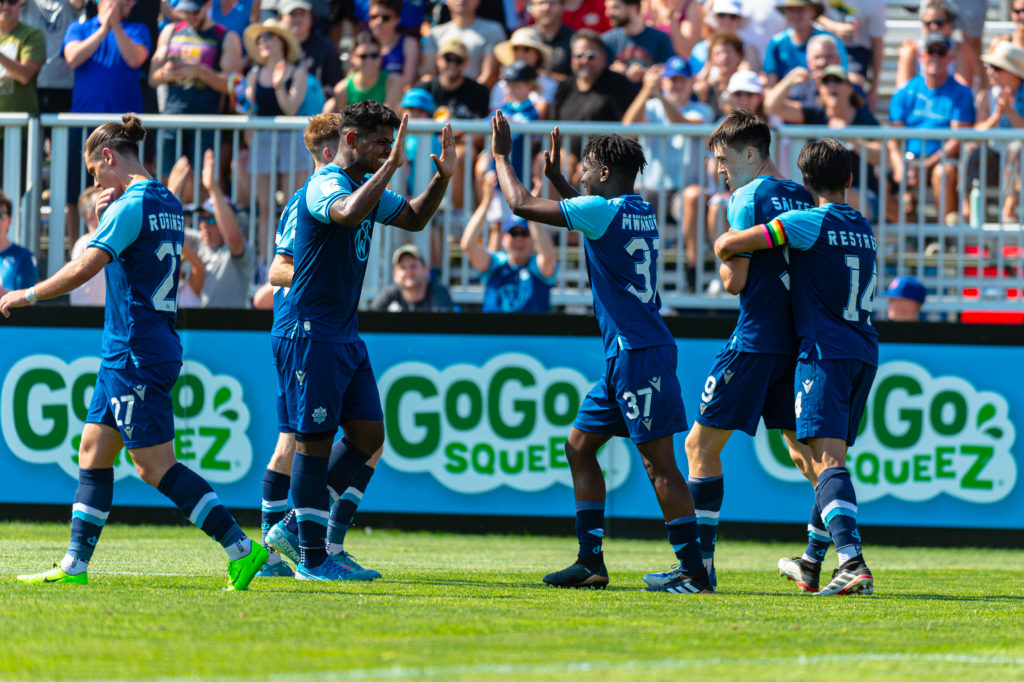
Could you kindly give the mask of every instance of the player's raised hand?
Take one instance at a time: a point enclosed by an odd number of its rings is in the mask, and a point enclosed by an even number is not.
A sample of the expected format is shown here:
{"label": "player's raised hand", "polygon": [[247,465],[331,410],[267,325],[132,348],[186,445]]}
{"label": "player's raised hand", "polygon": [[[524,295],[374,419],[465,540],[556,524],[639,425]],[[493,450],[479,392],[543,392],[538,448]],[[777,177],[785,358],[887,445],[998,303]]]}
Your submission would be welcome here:
{"label": "player's raised hand", "polygon": [[492,139],[491,143],[493,156],[507,156],[511,153],[512,147],[512,138],[509,123],[500,110],[497,110],[492,118]]}
{"label": "player's raised hand", "polygon": [[201,174],[201,184],[208,192],[212,194],[216,186],[216,164],[214,150],[208,149],[204,152],[203,163]]}
{"label": "player's raised hand", "polygon": [[544,150],[544,157],[543,172],[545,176],[551,179],[561,176],[561,140],[559,128],[556,126],[550,133],[551,146],[549,150]]}
{"label": "player's raised hand", "polygon": [[109,205],[119,196],[117,189],[113,187],[102,190],[97,197],[95,207],[95,211],[97,218],[100,218]]}
{"label": "player's raised hand", "polygon": [[458,161],[454,141],[454,135],[450,124],[445,124],[441,132],[441,153],[440,157],[434,154],[430,156],[436,167],[438,174],[445,178],[450,178],[454,172]]}
{"label": "player's raised hand", "polygon": [[498,183],[496,171],[488,171],[484,176],[481,185],[481,204],[489,204],[495,195],[495,191]]}
{"label": "player's raised hand", "polygon": [[409,118],[408,114],[404,114],[402,118],[392,145],[388,160],[393,165],[396,170],[402,166],[406,160],[406,151],[405,142],[407,131],[407,126]]}

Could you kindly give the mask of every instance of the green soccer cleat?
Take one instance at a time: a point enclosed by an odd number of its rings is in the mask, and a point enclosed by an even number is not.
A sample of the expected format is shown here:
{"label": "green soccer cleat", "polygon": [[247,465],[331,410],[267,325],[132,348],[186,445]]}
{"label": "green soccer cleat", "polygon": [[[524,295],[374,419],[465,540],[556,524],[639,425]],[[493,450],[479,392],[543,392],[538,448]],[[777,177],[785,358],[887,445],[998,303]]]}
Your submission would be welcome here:
{"label": "green soccer cleat", "polygon": [[17,576],[18,581],[29,584],[46,584],[57,583],[83,585],[88,583],[87,573],[85,572],[73,575],[69,575],[62,570],[59,565],[55,563],[51,569],[40,573],[21,575]]}
{"label": "green soccer cleat", "polygon": [[236,560],[228,560],[229,586],[227,591],[240,591],[247,590],[251,581],[262,568],[269,555],[268,551],[257,542],[252,542],[250,551],[247,555]]}

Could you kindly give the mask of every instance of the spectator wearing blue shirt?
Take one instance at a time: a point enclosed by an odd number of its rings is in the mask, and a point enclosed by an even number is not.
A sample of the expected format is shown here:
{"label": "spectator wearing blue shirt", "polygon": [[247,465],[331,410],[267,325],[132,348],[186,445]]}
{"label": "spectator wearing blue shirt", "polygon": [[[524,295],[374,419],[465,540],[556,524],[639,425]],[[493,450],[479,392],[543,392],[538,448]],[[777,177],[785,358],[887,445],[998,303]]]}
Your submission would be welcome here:
{"label": "spectator wearing blue shirt", "polygon": [[12,223],[12,202],[6,194],[0,191],[0,287],[9,290],[25,289],[34,285],[38,282],[38,274],[37,261],[31,251],[10,241],[8,233]]}
{"label": "spectator wearing blue shirt", "polygon": [[[766,83],[769,88],[773,86],[790,71],[798,67],[807,68],[806,53],[808,42],[813,36],[822,34],[833,35],[814,26],[815,19],[823,13],[824,7],[822,3],[806,0],[779,0],[777,8],[785,17],[788,28],[772,37],[767,48],[763,64]],[[837,41],[842,66],[848,69],[847,54],[841,43]]]}
{"label": "spectator wearing blue shirt", "polygon": [[481,233],[488,224],[487,214],[495,193],[496,177],[490,172],[481,186],[481,201],[467,224],[461,240],[461,246],[472,267],[480,273],[484,288],[483,313],[550,312],[550,291],[555,282],[557,260],[554,244],[546,229],[535,223],[512,217],[504,223],[501,232],[501,251],[493,250],[480,240]]}
{"label": "spectator wearing blue shirt", "polygon": [[640,83],[647,68],[654,64],[663,64],[676,54],[669,35],[644,24],[640,0],[605,0],[606,14],[614,27],[602,35],[602,39],[611,59],[610,69],[625,74],[631,81]]}
{"label": "spectator wearing blue shirt", "polygon": [[[891,125],[925,129],[958,129],[972,126],[976,120],[972,91],[949,75],[949,66],[954,57],[950,39],[942,33],[935,32],[927,35],[921,55],[922,72],[894,94],[890,103],[889,117]],[[938,203],[940,217],[944,216],[947,222],[958,220],[956,209],[957,166],[956,161],[960,151],[960,141],[955,139],[941,140],[907,139],[905,151],[898,139],[889,139],[887,145],[894,183],[900,184],[904,179],[908,188],[917,187],[924,177],[931,185]],[[911,214],[914,210],[914,192],[908,192],[904,198],[904,211]]]}

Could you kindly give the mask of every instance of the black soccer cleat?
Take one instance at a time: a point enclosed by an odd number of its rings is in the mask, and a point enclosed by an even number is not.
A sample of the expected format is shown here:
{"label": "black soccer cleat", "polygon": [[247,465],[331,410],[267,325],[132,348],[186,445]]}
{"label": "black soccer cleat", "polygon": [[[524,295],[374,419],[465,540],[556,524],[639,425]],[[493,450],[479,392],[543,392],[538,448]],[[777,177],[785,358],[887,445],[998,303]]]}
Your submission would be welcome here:
{"label": "black soccer cleat", "polygon": [[543,582],[551,586],[563,588],[579,588],[602,589],[606,588],[609,582],[608,573],[603,560],[589,565],[577,562],[564,569],[548,574],[543,578]]}
{"label": "black soccer cleat", "polygon": [[801,557],[780,558],[777,564],[780,576],[784,577],[788,580],[795,582],[802,592],[815,593],[819,591],[820,574],[821,564],[816,562],[807,561]]}
{"label": "black soccer cleat", "polygon": [[700,574],[689,574],[684,572],[680,566],[664,574],[664,580],[655,584],[650,583],[642,590],[648,592],[666,592],[680,594],[712,594],[715,590],[706,571],[701,569]]}
{"label": "black soccer cleat", "polygon": [[818,592],[817,596],[844,595],[869,595],[873,593],[873,576],[861,557],[857,557],[845,563],[834,571],[832,581]]}

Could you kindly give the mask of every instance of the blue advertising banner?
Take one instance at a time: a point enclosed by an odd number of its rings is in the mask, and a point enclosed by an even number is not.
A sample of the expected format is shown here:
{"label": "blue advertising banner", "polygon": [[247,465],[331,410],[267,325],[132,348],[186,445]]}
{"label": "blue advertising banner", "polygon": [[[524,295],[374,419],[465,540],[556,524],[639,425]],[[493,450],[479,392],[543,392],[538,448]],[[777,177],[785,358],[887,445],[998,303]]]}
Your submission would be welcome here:
{"label": "blue advertising banner", "polygon": [[[383,460],[360,509],[396,513],[572,517],[574,504],[563,444],[582,398],[604,370],[600,340],[596,335],[581,336],[374,332],[364,334],[379,383],[388,434]],[[1024,496],[1018,484],[1015,419],[1024,413],[1024,386],[1015,370],[1024,360],[1022,348],[1004,345],[885,343],[881,349],[881,364],[849,464],[857,486],[860,522],[871,525],[1024,529]],[[70,504],[77,484],[76,453],[99,362],[100,330],[92,328],[0,327],[0,503]],[[187,329],[181,331],[186,361],[173,393],[177,457],[207,477],[227,505],[238,508],[259,507],[262,473],[277,440],[276,384],[266,331]],[[791,463],[779,434],[761,429],[755,438],[735,433],[723,454],[727,491],[721,519],[728,521],[804,523],[811,503],[811,489]],[[609,491],[607,515],[620,518],[661,518],[636,448],[623,439],[613,439],[599,455]],[[679,373],[689,420],[696,415],[719,339],[680,338]],[[168,501],[140,480],[124,452],[115,463],[115,505],[164,506]],[[676,436],[677,458],[685,472],[684,433]],[[637,397],[639,410],[658,396],[655,389]]]}

